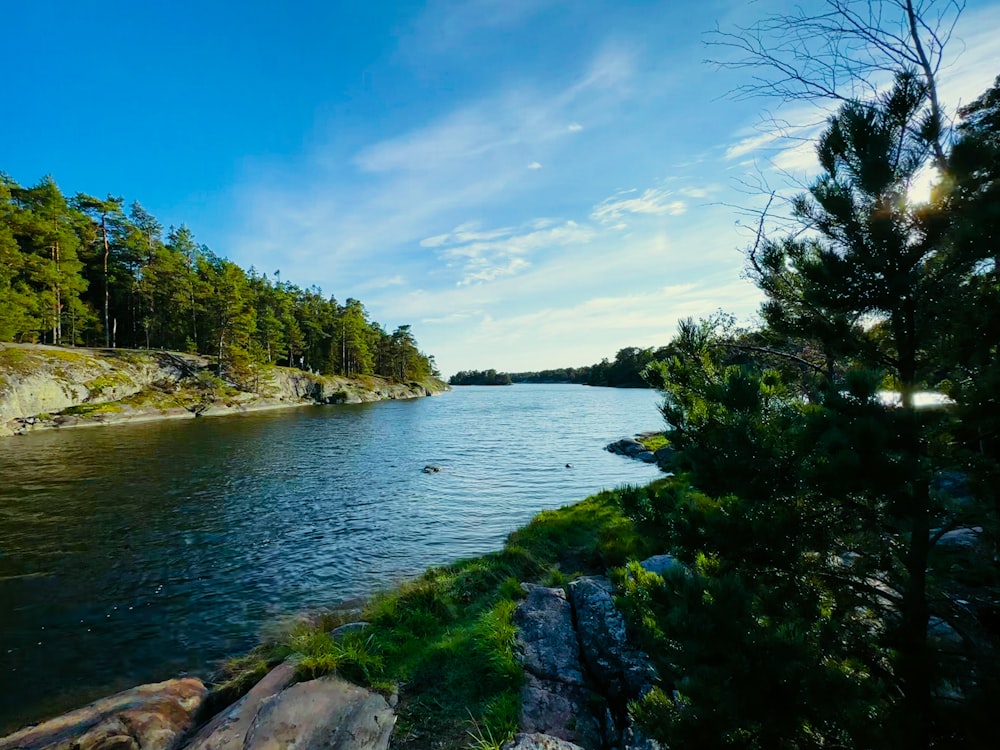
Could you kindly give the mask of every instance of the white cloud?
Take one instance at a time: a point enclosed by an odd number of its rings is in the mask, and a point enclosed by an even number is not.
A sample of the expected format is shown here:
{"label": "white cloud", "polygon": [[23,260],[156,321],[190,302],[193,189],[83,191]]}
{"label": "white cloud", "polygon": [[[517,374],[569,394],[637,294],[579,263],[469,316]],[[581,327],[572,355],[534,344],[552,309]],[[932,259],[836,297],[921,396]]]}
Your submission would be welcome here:
{"label": "white cloud", "polygon": [[582,124],[576,122],[572,122],[567,127],[568,132],[581,132],[584,128]]}
{"label": "white cloud", "polygon": [[760,133],[742,138],[734,144],[727,148],[724,158],[727,160],[733,160],[749,154],[757,152],[764,148],[773,146],[781,137],[778,133],[770,132],[768,133]]}
{"label": "white cloud", "polygon": [[542,164],[536,161],[534,161],[529,164],[528,164],[527,168],[531,170],[537,170],[542,168]]}
{"label": "white cloud", "polygon": [[446,234],[433,238],[440,258],[460,271],[456,286],[464,286],[494,281],[498,278],[517,274],[527,269],[532,264],[525,258],[537,252],[573,245],[581,245],[590,242],[595,233],[591,227],[579,225],[571,220],[556,225],[549,219],[537,219],[516,230],[508,228],[484,232],[463,230],[464,225]]}
{"label": "white cloud", "polygon": [[686,212],[687,206],[684,201],[673,199],[674,192],[663,188],[651,188],[646,190],[639,197],[627,198],[623,196],[636,192],[633,190],[621,191],[594,207],[591,213],[591,218],[603,224],[619,224],[618,219],[627,214],[665,215],[680,216]]}
{"label": "white cloud", "polygon": [[953,110],[962,104],[968,104],[990,87],[1000,70],[1000,32],[1000,6],[994,5],[966,11],[960,18],[949,51],[953,51],[950,64],[941,72],[939,84],[942,101]]}
{"label": "white cloud", "polygon": [[532,265],[522,258],[508,258],[503,262],[497,263],[481,257],[473,257],[465,267],[465,273],[462,279],[457,282],[458,287],[493,281],[500,277],[514,275]]}

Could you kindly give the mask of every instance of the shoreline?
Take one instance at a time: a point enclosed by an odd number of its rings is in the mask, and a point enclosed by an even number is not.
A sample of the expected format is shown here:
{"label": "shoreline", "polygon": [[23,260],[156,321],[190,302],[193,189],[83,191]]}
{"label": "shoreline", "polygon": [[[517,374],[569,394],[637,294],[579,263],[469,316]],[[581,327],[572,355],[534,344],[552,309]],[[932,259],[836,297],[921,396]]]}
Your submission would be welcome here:
{"label": "shoreline", "polygon": [[319,375],[293,368],[266,366],[253,373],[254,386],[240,386],[213,376],[211,360],[203,356],[155,350],[107,350],[0,343],[0,438],[38,431],[229,415],[315,405],[363,403],[424,397],[448,391],[448,385],[433,376],[421,381],[401,382],[370,375],[351,377]]}
{"label": "shoreline", "polygon": [[[345,680],[388,701],[396,719],[413,730],[409,736],[394,736],[394,746],[422,750],[467,746],[470,731],[480,727],[495,737],[512,737],[518,729],[524,668],[515,658],[515,610],[534,586],[547,591],[570,591],[571,581],[606,575],[609,569],[657,553],[650,540],[643,540],[619,508],[616,490],[606,490],[561,508],[539,512],[528,523],[513,531],[500,549],[430,568],[374,590],[363,599],[353,598],[299,614],[257,634],[257,645],[219,662],[161,675],[165,682],[137,686],[41,717],[35,723],[4,729],[13,733],[0,736],[0,749],[13,738],[57,725],[63,726],[96,706],[110,704],[120,697],[155,688],[164,692],[180,682],[196,684],[201,693],[198,709],[190,711],[190,722],[170,748],[195,747],[206,730],[238,708],[247,693],[282,671],[288,685],[314,684],[328,679]],[[428,715],[427,700],[436,704]]]}

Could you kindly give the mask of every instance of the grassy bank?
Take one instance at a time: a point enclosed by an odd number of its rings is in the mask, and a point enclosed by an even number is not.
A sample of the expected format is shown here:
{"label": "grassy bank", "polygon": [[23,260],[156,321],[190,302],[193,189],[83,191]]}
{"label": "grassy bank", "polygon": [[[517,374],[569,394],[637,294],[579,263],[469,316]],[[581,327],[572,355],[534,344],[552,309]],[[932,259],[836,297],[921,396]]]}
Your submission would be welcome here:
{"label": "grassy bank", "polygon": [[526,526],[512,533],[502,551],[427,570],[422,576],[372,598],[359,617],[371,626],[335,640],[328,633],[345,619],[334,614],[294,628],[281,642],[266,644],[226,666],[224,683],[218,687],[220,703],[236,696],[283,659],[293,655],[300,659],[299,672],[302,679],[333,672],[388,695],[399,694],[398,719],[392,747],[420,750],[427,748],[498,747],[517,730],[523,673],[515,658],[512,616],[524,581],[559,587],[577,575],[599,573],[658,552],[621,511],[618,492],[607,491],[562,509],[542,512]]}

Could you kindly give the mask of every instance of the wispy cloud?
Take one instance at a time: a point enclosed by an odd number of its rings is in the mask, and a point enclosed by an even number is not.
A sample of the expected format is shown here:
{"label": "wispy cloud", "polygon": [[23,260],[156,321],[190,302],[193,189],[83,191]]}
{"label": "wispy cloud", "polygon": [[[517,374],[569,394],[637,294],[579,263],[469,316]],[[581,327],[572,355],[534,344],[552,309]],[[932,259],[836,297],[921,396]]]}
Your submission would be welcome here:
{"label": "wispy cloud", "polygon": [[549,219],[537,219],[517,229],[507,228],[480,232],[477,225],[467,224],[456,228],[452,232],[423,240],[421,245],[437,248],[439,257],[458,272],[457,287],[490,282],[502,277],[515,275],[532,266],[529,257],[536,253],[572,245],[582,245],[590,242],[594,235],[592,228],[569,221],[554,225]]}
{"label": "wispy cloud", "polygon": [[595,206],[591,213],[591,218],[603,224],[619,224],[622,217],[629,214],[663,215],[680,216],[687,211],[687,203],[677,199],[673,191],[662,188],[649,188],[640,195],[633,197],[625,197],[638,191],[634,189],[622,191]]}
{"label": "wispy cloud", "polygon": [[377,277],[357,286],[359,290],[371,291],[403,286],[407,283],[405,277],[400,274],[396,274],[386,277]]}

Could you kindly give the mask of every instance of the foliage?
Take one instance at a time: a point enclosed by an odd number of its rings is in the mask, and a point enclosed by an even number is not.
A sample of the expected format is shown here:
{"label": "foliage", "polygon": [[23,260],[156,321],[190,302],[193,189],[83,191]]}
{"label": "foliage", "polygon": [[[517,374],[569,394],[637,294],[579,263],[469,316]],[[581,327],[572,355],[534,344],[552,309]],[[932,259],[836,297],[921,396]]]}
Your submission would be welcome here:
{"label": "foliage", "polygon": [[473,370],[467,371],[460,371],[449,378],[449,385],[488,385],[492,386],[501,385],[512,385],[512,377],[507,373],[499,373],[495,370],[491,369],[490,370],[478,371]]}
{"label": "foliage", "polygon": [[213,355],[218,363],[218,374],[244,389],[258,390],[262,368],[273,363],[339,375],[375,374],[402,382],[421,381],[432,373],[431,359],[420,352],[409,325],[402,325],[390,334],[370,319],[361,302],[349,298],[344,306],[314,287],[304,289],[281,280],[279,270],[271,278],[251,268],[248,272],[197,243],[187,226],[167,230],[136,201],[126,209],[120,196],[101,199],[81,193],[67,200],[50,176],[27,189],[0,173],[0,341],[175,350]]}
{"label": "foliage", "polygon": [[[647,367],[647,379],[662,389],[676,478],[618,495],[622,506],[643,534],[661,540],[686,566],[660,577],[630,565],[616,574],[624,610],[668,681],[633,707],[651,734],[669,744],[738,747],[909,747],[981,745],[990,734],[977,712],[995,698],[997,633],[985,633],[1000,602],[989,555],[941,552],[934,544],[951,528],[975,524],[997,534],[995,394],[998,330],[991,312],[997,301],[995,241],[998,106],[995,88],[971,105],[954,152],[954,168],[930,205],[912,205],[906,189],[929,162],[940,162],[927,82],[904,70],[870,102],[846,101],[816,144],[823,173],[793,205],[802,231],[775,239],[763,235],[750,253],[750,274],[767,296],[762,331],[734,332],[714,322],[683,321],[665,356]],[[953,410],[918,410],[913,393],[942,382],[958,403]],[[963,644],[961,657],[927,637],[932,615],[949,624]],[[941,478],[956,472],[970,484],[964,496],[941,489]],[[878,391],[887,381],[902,391],[899,407],[885,405]]]}

